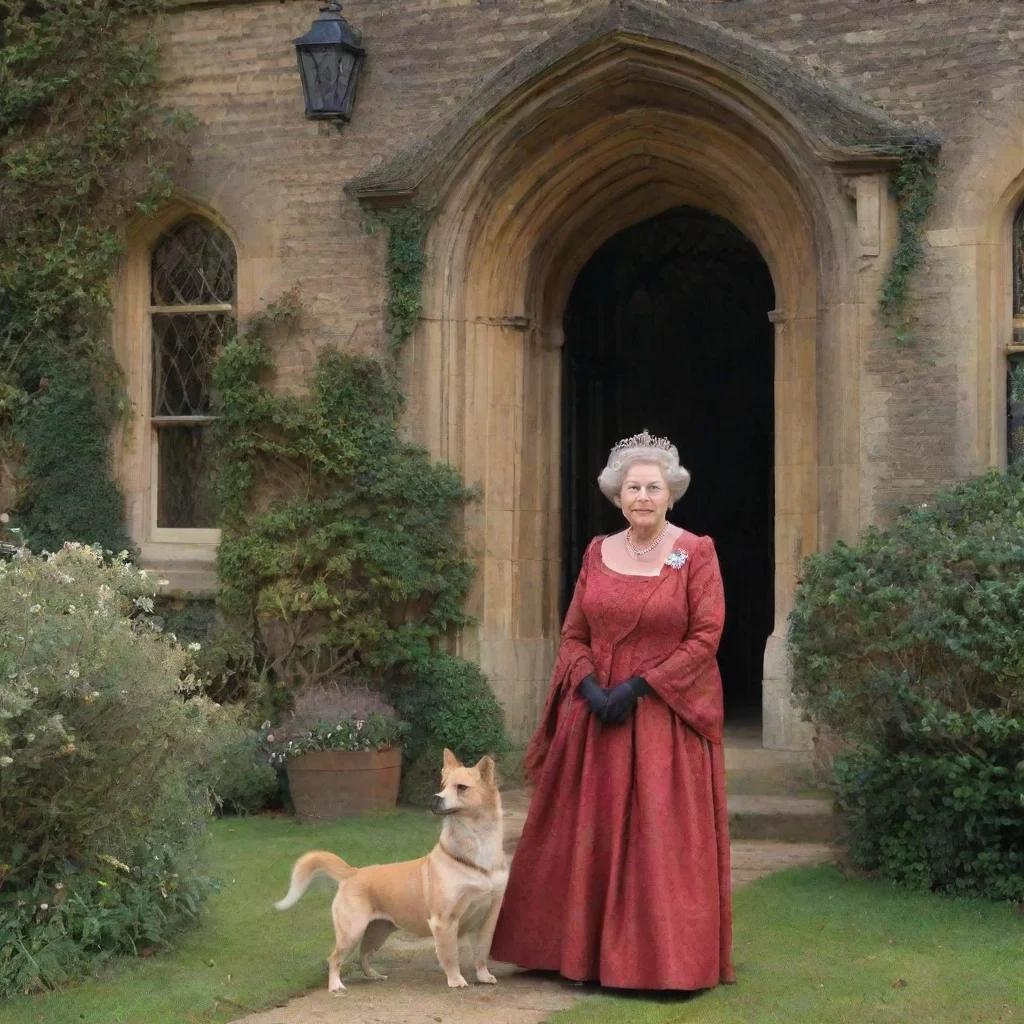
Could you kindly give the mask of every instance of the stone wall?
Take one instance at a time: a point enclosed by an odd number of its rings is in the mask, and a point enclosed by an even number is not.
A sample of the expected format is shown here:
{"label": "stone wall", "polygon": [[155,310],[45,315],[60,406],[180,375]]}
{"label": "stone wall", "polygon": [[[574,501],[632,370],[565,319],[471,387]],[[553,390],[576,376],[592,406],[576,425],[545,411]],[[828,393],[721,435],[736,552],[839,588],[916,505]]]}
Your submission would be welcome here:
{"label": "stone wall", "polygon": [[[305,374],[318,347],[336,343],[367,351],[380,344],[383,288],[381,241],[363,233],[361,212],[340,186],[420,138],[425,128],[449,111],[479,78],[580,11],[574,0],[410,0],[402,3],[349,0],[344,15],[365,34],[369,55],[352,124],[339,131],[303,121],[292,39],[307,29],[317,5],[294,0],[236,3],[187,3],[163,19],[159,29],[169,99],[196,112],[203,125],[186,187],[225,218],[252,257],[249,279],[240,286],[242,313],[299,281],[309,304],[307,342],[282,355],[286,377]],[[785,0],[710,0],[670,3],[750,34],[900,117],[934,126],[945,136],[942,192],[930,227],[960,232],[981,231],[987,196],[978,192],[979,169],[1020,158],[1024,105],[1019,79],[1024,59],[1024,5],[988,0]],[[978,329],[975,254],[947,239],[932,251],[916,286],[921,335],[931,348],[934,365],[923,364],[917,352],[897,356],[883,338],[865,356],[865,372],[877,397],[867,448],[879,471],[871,500],[882,519],[901,501],[914,501],[991,460],[988,425],[960,408],[977,374],[973,349]]]}
{"label": "stone wall", "polygon": [[[1002,460],[1003,351],[1011,334],[1008,216],[1024,193],[1024,94],[1018,82],[1024,61],[1024,4],[979,0],[665,0],[661,8],[688,11],[744,33],[906,122],[934,128],[945,138],[939,202],[928,224],[927,262],[914,281],[917,346],[899,352],[874,317],[879,274],[892,240],[892,206],[875,211],[881,242],[836,256],[859,295],[855,301],[818,295],[825,319],[860,318],[828,336],[842,338],[841,350],[814,351],[814,336],[802,358],[819,367],[817,403],[830,403],[847,386],[821,379],[850,364],[861,369],[849,410],[837,409],[833,419],[854,421],[860,452],[853,511],[831,510],[801,534],[827,541],[888,517],[902,504],[925,501],[938,488]],[[279,355],[282,386],[301,387],[319,349],[332,344],[374,352],[382,341],[383,241],[364,232],[362,212],[341,186],[415,145],[464,102],[483,77],[526,48],[548,37],[584,9],[578,0],[348,0],[344,16],[363,32],[369,54],[352,123],[339,130],[305,121],[292,40],[308,28],[318,5],[297,0],[190,0],[158,21],[168,101],[194,111],[202,123],[184,190],[191,201],[214,212],[235,236],[240,255],[239,312],[243,317],[298,282],[307,304],[301,331]],[[503,597],[474,609],[493,622],[493,650],[508,648],[508,671],[495,669],[497,655],[480,654],[514,716],[517,733],[529,731],[554,639],[549,622],[520,631],[514,609]],[[468,336],[487,335],[478,345],[482,366],[506,358],[522,377],[521,339],[490,322],[453,329],[440,324],[449,312],[431,306],[422,334],[436,339],[409,358],[407,385],[417,407],[439,405],[437,369]],[[494,551],[488,533],[483,582],[517,563]],[[834,171],[823,160],[813,170],[824,193],[840,194]],[[792,582],[777,578],[776,611],[782,623]],[[491,484],[472,458],[454,460],[467,467],[468,482]],[[504,437],[520,458],[544,445]],[[518,523],[523,509],[499,502],[494,512]],[[786,326],[783,315],[776,332],[813,330],[805,319]],[[530,371],[550,376],[551,353]],[[786,676],[778,651],[769,678]],[[424,436],[435,450],[446,453],[450,442]],[[507,585],[513,605],[522,604],[516,584]],[[834,217],[855,220],[854,203]],[[790,405],[782,414],[799,419],[801,407]],[[456,372],[452,388],[469,385]],[[823,469],[823,496],[832,487]],[[122,336],[122,352],[135,342]]]}

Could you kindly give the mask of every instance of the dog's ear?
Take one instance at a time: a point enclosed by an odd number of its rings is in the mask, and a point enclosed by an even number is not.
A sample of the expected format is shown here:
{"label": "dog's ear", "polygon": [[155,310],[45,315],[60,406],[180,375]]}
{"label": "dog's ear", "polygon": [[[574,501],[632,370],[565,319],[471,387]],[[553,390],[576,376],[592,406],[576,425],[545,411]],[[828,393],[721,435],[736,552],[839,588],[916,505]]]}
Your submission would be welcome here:
{"label": "dog's ear", "polygon": [[475,767],[479,773],[482,781],[486,784],[493,785],[495,777],[495,763],[492,757],[488,756],[484,756]]}
{"label": "dog's ear", "polygon": [[445,748],[443,752],[443,772],[449,772],[461,766],[461,763],[458,759],[449,749]]}

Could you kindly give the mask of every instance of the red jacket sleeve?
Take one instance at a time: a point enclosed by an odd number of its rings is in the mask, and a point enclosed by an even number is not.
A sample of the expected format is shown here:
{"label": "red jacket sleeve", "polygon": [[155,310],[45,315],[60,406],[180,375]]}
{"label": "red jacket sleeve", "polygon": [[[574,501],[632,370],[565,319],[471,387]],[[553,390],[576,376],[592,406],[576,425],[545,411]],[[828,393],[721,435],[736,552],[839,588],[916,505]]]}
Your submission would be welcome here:
{"label": "red jacket sleeve", "polygon": [[556,664],[556,671],[561,666],[573,690],[588,675],[594,672],[593,656],[590,645],[591,635],[589,623],[584,614],[582,607],[585,593],[589,562],[595,540],[587,548],[561,632],[560,643]]}
{"label": "red jacket sleeve", "polygon": [[641,666],[636,673],[645,678],[654,691],[690,726],[710,740],[720,741],[723,722],[721,682],[717,667],[716,656],[724,624],[725,606],[723,585],[717,557],[712,539],[704,536],[692,554],[686,589],[688,608],[687,632],[677,647],[658,661]]}

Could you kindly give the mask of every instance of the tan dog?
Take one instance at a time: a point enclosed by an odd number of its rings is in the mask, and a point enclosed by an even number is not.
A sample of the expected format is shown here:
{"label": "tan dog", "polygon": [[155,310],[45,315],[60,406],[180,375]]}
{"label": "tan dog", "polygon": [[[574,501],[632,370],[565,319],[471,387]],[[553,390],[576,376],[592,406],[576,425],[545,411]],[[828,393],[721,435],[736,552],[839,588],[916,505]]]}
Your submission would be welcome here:
{"label": "tan dog", "polygon": [[402,863],[353,868],[331,852],[316,851],[305,854],[294,864],[289,892],[275,907],[284,910],[298,902],[316,873],[325,873],[340,883],[331,908],[337,943],[329,961],[329,991],[345,990],[339,973],[345,957],[360,943],[360,965],[369,978],[384,978],[369,965],[369,959],[397,928],[416,936],[433,936],[437,955],[450,987],[467,987],[459,962],[459,937],[470,936],[474,950],[477,981],[492,984],[497,980],[488,970],[487,961],[508,875],[503,848],[502,810],[493,760],[486,756],[474,767],[465,767],[447,748],[444,752],[441,790],[433,799],[432,811],[445,817],[439,842],[426,857]]}

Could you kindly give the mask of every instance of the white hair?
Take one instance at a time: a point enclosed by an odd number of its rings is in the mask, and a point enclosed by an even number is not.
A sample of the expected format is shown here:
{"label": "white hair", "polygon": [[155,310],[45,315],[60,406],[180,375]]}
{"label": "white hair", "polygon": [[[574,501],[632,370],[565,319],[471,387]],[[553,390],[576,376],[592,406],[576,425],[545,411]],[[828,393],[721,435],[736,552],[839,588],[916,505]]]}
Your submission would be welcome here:
{"label": "white hair", "polygon": [[690,474],[680,463],[677,449],[673,445],[666,448],[658,447],[639,446],[613,449],[605,468],[598,477],[598,485],[603,495],[615,505],[621,507],[620,495],[626,474],[631,467],[639,463],[650,463],[659,466],[662,472],[673,503],[682,497],[690,484]]}

